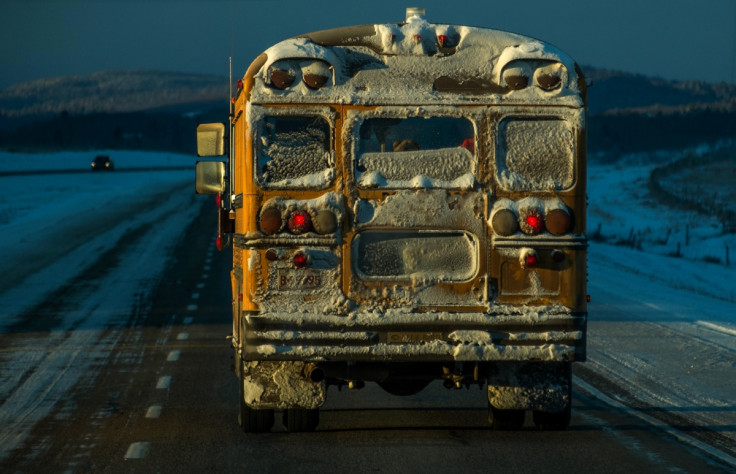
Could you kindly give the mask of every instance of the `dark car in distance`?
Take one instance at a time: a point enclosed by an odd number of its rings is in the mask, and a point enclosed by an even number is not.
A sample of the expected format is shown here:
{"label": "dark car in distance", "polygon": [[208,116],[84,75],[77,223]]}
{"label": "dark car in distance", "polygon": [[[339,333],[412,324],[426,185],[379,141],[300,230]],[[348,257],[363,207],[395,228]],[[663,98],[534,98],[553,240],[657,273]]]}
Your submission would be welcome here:
{"label": "dark car in distance", "polygon": [[92,171],[103,170],[110,170],[110,171],[114,169],[114,164],[111,158],[107,155],[99,155],[94,158],[91,164]]}

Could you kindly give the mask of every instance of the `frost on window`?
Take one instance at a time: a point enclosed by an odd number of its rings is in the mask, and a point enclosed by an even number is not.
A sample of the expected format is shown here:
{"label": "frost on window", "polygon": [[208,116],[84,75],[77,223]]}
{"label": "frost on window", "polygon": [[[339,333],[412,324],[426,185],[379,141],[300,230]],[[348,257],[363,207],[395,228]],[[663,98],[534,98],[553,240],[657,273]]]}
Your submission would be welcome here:
{"label": "frost on window", "polygon": [[561,190],[570,188],[574,183],[574,145],[572,128],[567,121],[556,119],[535,119],[513,118],[502,121],[499,127],[497,154],[497,178],[500,185],[508,190]]}
{"label": "frost on window", "polygon": [[458,232],[427,232],[415,231],[411,232],[391,231],[365,231],[360,233],[353,245],[355,261],[360,274],[369,279],[405,280],[418,279],[441,281],[466,281],[476,274],[477,260],[476,243],[469,234]]}
{"label": "frost on window", "polygon": [[433,117],[429,118],[416,117],[403,119],[397,118],[373,118],[362,121],[360,125],[358,149],[355,164],[355,174],[359,186],[365,188],[379,187],[398,188],[468,188],[473,186],[476,161],[474,141],[475,134],[473,125],[468,119],[448,117]]}
{"label": "frost on window", "polygon": [[259,180],[264,186],[283,187],[324,187],[332,181],[334,174],[334,167],[331,160],[330,125],[324,118],[316,116],[266,116],[259,126],[259,135],[257,139],[257,172]]}

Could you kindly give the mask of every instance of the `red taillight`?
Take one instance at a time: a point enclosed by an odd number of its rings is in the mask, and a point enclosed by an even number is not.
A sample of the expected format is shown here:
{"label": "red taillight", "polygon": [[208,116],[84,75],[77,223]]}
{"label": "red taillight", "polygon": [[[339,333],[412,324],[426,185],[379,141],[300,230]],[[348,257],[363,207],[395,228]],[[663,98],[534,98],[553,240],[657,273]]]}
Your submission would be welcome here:
{"label": "red taillight", "polygon": [[562,235],[566,234],[572,230],[572,216],[564,209],[560,208],[558,209],[554,209],[547,213],[545,220],[546,222],[546,227],[549,232],[554,235]]}
{"label": "red taillight", "polygon": [[223,235],[220,233],[219,232],[216,238],[216,248],[221,251],[224,247],[224,242]]}
{"label": "red taillight", "polygon": [[439,43],[440,47],[444,47],[447,43],[448,39],[447,35],[438,35],[438,45]]}
{"label": "red taillight", "polygon": [[311,219],[310,215],[305,211],[301,210],[297,210],[292,212],[288,222],[288,226],[290,231],[294,234],[301,234],[309,231],[311,227]]}
{"label": "red taillight", "polygon": [[538,234],[544,229],[544,220],[541,210],[534,208],[520,210],[520,214],[522,218],[520,225],[522,231],[527,234]]}
{"label": "red taillight", "polygon": [[308,264],[308,257],[305,253],[300,251],[293,255],[293,263],[295,267],[300,268],[306,267]]}
{"label": "red taillight", "polygon": [[280,231],[283,226],[281,211],[278,207],[270,207],[261,210],[259,221],[261,229],[265,234],[274,234]]}
{"label": "red taillight", "polygon": [[526,217],[526,222],[529,227],[536,233],[540,232],[541,231],[543,222],[540,216],[536,215],[530,215]]}
{"label": "red taillight", "polygon": [[534,249],[528,248],[521,248],[519,256],[520,263],[522,267],[527,269],[536,267],[539,263],[539,258],[537,253]]}

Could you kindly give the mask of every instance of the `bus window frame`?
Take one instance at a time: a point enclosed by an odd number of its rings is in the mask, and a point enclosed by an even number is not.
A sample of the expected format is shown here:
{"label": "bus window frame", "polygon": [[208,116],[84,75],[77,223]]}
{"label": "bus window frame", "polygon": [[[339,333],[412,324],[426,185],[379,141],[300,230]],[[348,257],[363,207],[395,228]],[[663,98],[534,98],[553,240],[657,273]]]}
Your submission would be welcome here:
{"label": "bus window frame", "polygon": [[[336,159],[336,145],[335,141],[338,112],[333,107],[325,106],[306,106],[298,104],[271,106],[250,104],[248,118],[248,129],[251,135],[252,147],[252,163],[253,169],[252,176],[249,177],[258,189],[265,191],[275,191],[326,190],[332,188],[340,173],[339,165]],[[333,173],[330,179],[320,186],[298,185],[270,185],[264,182],[258,168],[260,153],[260,138],[265,117],[321,117],[328,123],[330,136],[329,141],[330,153],[329,162],[330,166],[324,170],[331,169]]]}
{"label": "bus window frame", "polygon": [[[403,186],[387,186],[373,187],[363,186],[359,184],[357,167],[360,156],[359,150],[360,138],[360,128],[365,121],[371,119],[402,119],[421,118],[425,119],[438,118],[454,118],[467,120],[473,127],[474,150],[472,154],[474,160],[472,172],[476,183],[482,182],[481,176],[482,158],[480,154],[478,145],[482,124],[486,123],[483,110],[475,108],[450,105],[429,105],[416,107],[396,106],[383,106],[372,109],[352,109],[346,110],[343,126],[344,141],[343,145],[346,158],[345,166],[349,174],[350,185],[363,192],[368,192],[377,190],[386,191],[413,189],[417,188],[411,185]],[[462,186],[437,186],[433,189],[459,190],[466,188]]]}
{"label": "bus window frame", "polygon": [[[578,173],[580,165],[579,135],[582,129],[585,118],[583,109],[560,108],[557,114],[553,113],[548,109],[540,113],[534,113],[533,111],[516,108],[512,111],[505,111],[501,113],[493,107],[489,125],[489,132],[493,140],[491,147],[492,154],[491,163],[494,186],[500,191],[507,193],[528,193],[532,194],[545,193],[568,193],[575,189],[578,184],[579,178]],[[503,170],[500,166],[501,154],[501,127],[503,123],[513,119],[526,120],[560,120],[565,122],[570,126],[571,140],[571,155],[572,163],[571,178],[572,182],[569,186],[560,188],[510,187],[501,179],[499,173]]]}

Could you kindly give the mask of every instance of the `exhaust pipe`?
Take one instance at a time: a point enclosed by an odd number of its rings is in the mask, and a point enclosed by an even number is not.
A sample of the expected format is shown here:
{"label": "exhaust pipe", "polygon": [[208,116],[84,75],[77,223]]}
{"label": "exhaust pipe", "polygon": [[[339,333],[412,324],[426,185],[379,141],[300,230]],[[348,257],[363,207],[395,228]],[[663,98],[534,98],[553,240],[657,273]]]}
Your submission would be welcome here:
{"label": "exhaust pipe", "polygon": [[309,363],[304,366],[303,373],[304,377],[312,382],[316,383],[321,382],[325,379],[325,374],[324,370],[313,363]]}

